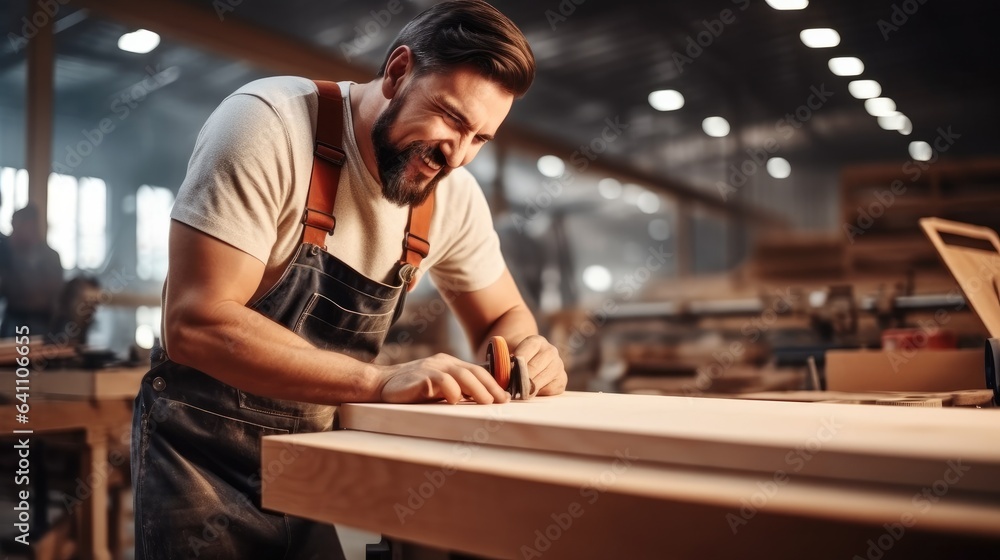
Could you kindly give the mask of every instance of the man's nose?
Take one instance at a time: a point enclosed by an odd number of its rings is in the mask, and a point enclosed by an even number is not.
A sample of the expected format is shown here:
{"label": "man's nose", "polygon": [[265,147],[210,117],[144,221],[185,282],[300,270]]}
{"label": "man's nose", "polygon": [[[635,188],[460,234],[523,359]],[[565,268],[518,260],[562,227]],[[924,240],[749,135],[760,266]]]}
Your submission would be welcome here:
{"label": "man's nose", "polygon": [[447,165],[452,168],[458,168],[465,164],[471,142],[471,135],[464,135],[441,143],[440,149],[446,160]]}

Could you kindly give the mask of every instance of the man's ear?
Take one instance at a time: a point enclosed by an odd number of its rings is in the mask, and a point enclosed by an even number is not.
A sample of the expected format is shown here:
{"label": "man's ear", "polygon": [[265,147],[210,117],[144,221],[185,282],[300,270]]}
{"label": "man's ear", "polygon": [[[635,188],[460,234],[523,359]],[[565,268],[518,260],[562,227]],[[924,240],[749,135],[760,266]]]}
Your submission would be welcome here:
{"label": "man's ear", "polygon": [[386,99],[391,99],[402,90],[403,85],[412,74],[414,65],[413,55],[409,46],[401,45],[394,50],[389,56],[383,78],[382,83],[382,92]]}

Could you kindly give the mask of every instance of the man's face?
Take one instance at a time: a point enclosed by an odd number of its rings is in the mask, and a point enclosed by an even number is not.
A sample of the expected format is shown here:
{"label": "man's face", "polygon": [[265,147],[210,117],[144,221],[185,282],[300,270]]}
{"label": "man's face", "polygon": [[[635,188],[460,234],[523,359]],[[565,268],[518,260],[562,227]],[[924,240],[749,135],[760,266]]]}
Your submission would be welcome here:
{"label": "man's face", "polygon": [[468,164],[487,141],[491,139],[511,108],[514,96],[470,68],[458,68],[444,73],[409,77],[373,124],[372,140],[384,196],[391,202],[401,206],[418,205],[432,193],[438,182],[456,168]]}

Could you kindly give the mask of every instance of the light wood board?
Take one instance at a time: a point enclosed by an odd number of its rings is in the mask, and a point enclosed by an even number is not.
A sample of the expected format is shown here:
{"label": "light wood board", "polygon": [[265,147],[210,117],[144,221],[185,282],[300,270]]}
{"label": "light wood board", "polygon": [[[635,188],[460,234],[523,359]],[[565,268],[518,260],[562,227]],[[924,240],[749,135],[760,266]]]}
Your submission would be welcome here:
{"label": "light wood board", "polygon": [[942,349],[938,350],[896,351],[868,350],[831,350],[826,352],[826,388],[835,391],[927,391],[931,392],[986,388],[983,353],[982,349]]}
{"label": "light wood board", "polygon": [[[141,379],[150,368],[143,366],[131,368],[113,368],[93,370],[73,369],[56,369],[41,371],[32,371],[29,377],[31,395],[55,398],[109,399],[134,398],[139,390]],[[11,396],[15,391],[15,372],[10,370],[0,370],[0,394]]]}
{"label": "light wood board", "polygon": [[[992,229],[936,218],[922,218],[920,224],[959,284],[971,306],[994,338],[1000,338],[1000,238]],[[947,243],[941,234],[947,234],[980,242],[993,250],[976,249]]]}
{"label": "light wood board", "polygon": [[[914,503],[914,488],[826,482],[798,477],[780,486],[767,487],[772,478],[752,473],[689,468],[549,452],[350,431],[263,438],[263,507],[328,523],[341,523],[408,541],[493,558],[581,559],[586,558],[839,558],[866,557],[869,540],[889,539],[894,558],[992,558],[1000,541],[1000,507],[995,499],[985,500],[958,490],[964,479],[926,510]],[[897,539],[886,535],[885,524],[898,524],[905,514],[912,523]],[[935,478],[940,479],[948,467],[942,464]]]}
{"label": "light wood board", "polygon": [[644,462],[769,473],[780,470],[825,479],[922,486],[935,481],[948,461],[959,460],[974,467],[963,479],[963,488],[1000,497],[1000,415],[997,410],[951,409],[919,409],[857,405],[825,406],[807,403],[568,392],[562,395],[500,405],[448,404],[411,405],[347,404],[340,408],[340,426],[345,429],[462,442],[608,458],[626,450]]}

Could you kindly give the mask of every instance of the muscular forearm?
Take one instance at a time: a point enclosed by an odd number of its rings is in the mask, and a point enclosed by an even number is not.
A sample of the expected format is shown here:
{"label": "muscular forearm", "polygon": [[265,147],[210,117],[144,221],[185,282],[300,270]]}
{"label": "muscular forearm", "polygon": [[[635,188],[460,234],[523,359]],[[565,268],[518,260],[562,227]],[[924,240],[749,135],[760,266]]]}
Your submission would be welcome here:
{"label": "muscular forearm", "polygon": [[538,334],[538,329],[536,321],[532,313],[526,306],[519,305],[510,309],[494,322],[480,339],[472,343],[477,352],[476,357],[485,356],[486,346],[491,337],[498,336],[505,338],[510,348],[516,348],[523,340],[529,336]]}
{"label": "muscular forearm", "polygon": [[376,367],[345,355],[316,348],[286,328],[235,302],[220,303],[211,313],[200,313],[196,316],[167,318],[177,322],[167,325],[169,346],[168,352],[175,361],[203,371],[224,382],[251,393],[269,397],[325,404],[338,404],[344,402],[368,402],[380,400],[381,380]]}

